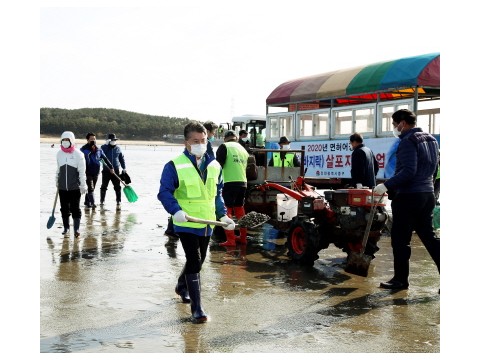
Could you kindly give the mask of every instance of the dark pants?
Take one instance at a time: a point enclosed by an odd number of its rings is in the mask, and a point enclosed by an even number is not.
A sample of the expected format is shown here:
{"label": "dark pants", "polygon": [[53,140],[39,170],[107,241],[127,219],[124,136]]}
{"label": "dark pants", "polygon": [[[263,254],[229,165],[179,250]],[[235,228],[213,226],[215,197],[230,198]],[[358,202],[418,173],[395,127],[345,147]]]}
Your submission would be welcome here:
{"label": "dark pants", "polygon": [[246,188],[238,185],[233,185],[230,183],[225,183],[222,193],[225,204],[225,206],[231,208],[244,206],[245,200]]}
{"label": "dark pants", "polygon": [[68,219],[71,213],[73,219],[77,218],[81,218],[81,214],[80,205],[81,194],[79,189],[75,190],[59,190],[60,206],[60,211],[63,219]]}
{"label": "dark pants", "polygon": [[203,263],[206,257],[206,255],[210,238],[209,236],[200,236],[190,233],[181,232],[176,234],[179,235],[181,243],[185,253],[186,259],[186,263],[180,276],[181,277],[186,274],[195,274],[200,272]]}
{"label": "dark pants", "polygon": [[437,203],[439,201],[440,193],[440,178],[439,178],[435,180],[434,185],[434,192]]}
{"label": "dark pants", "polygon": [[94,175],[94,176],[86,174],[86,181],[88,193],[85,195],[85,199],[84,204],[87,205],[92,205],[91,203],[90,194],[94,193],[94,192],[98,178],[98,175]]}
{"label": "dark pants", "polygon": [[[112,182],[116,195],[116,202],[119,203],[121,202],[121,191],[120,180],[113,174],[112,174],[108,171],[102,171],[102,175],[101,196],[100,200],[102,204],[103,203],[105,199],[106,192],[110,181]],[[119,173],[116,169],[115,174],[119,177]]]}
{"label": "dark pants", "polygon": [[410,244],[413,230],[415,231],[433,260],[440,273],[440,241],[435,236],[432,223],[433,217],[433,211],[436,201],[433,193],[396,194],[391,204],[393,220],[391,234],[391,243],[393,251],[394,261],[394,279],[408,284],[409,268],[409,261],[411,254],[411,249]]}

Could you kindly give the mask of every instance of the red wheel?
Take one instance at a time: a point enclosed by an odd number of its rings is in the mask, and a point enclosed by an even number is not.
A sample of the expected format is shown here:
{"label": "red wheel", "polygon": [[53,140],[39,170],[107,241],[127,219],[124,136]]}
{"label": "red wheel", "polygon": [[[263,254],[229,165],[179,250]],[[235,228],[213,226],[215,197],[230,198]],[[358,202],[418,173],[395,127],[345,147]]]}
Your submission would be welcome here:
{"label": "red wheel", "polygon": [[291,248],[293,252],[299,255],[303,254],[305,252],[306,244],[306,238],[304,229],[300,226],[296,226],[293,230],[291,234]]}
{"label": "red wheel", "polygon": [[295,217],[289,231],[287,239],[288,255],[294,261],[303,265],[312,266],[315,260],[318,259],[319,243],[319,235],[314,224],[308,219]]}

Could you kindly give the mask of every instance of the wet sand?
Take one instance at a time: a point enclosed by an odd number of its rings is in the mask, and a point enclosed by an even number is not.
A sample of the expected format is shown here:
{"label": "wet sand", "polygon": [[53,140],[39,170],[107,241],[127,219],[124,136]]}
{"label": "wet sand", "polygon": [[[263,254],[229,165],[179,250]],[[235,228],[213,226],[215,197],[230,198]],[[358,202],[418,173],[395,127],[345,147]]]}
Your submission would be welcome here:
{"label": "wet sand", "polygon": [[134,203],[123,202],[121,211],[115,211],[114,191],[108,189],[105,209],[83,210],[81,235],[79,239],[61,236],[61,217],[57,208],[55,226],[46,230],[46,223],[51,213],[54,195],[53,178],[55,149],[41,143],[40,232],[40,353],[47,353],[194,353],[371,353],[440,353],[440,282],[437,270],[417,237],[412,238],[411,289],[396,292],[379,288],[379,283],[391,278],[393,267],[389,236],[383,236],[379,242],[380,250],[371,264],[367,278],[346,273],[343,269],[345,254],[333,246],[321,251],[313,268],[307,269],[291,263],[286,255],[285,236],[271,237],[267,228],[249,232],[250,239],[247,248],[226,250],[212,241],[202,272],[202,303],[211,320],[204,324],[190,323],[189,305],[183,304],[174,292],[175,281],[184,263],[182,246],[164,236],[168,215],[156,198],[162,166],[179,151],[178,147],[166,146],[154,149],[146,146],[128,146],[125,155],[133,186],[140,199]]}

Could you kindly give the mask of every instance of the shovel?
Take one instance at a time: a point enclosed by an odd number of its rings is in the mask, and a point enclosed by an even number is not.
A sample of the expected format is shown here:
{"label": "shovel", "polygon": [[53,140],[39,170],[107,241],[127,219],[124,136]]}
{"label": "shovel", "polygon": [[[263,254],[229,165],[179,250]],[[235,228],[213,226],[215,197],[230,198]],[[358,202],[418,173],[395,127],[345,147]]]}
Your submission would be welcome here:
{"label": "shovel", "polygon": [[345,271],[351,273],[362,276],[367,277],[368,273],[369,266],[372,259],[372,256],[364,254],[365,249],[368,238],[375,214],[376,209],[378,204],[382,201],[384,195],[381,196],[378,202],[374,202],[374,195],[372,191],[372,205],[369,218],[367,224],[364,234],[362,242],[362,246],[360,252],[352,252],[349,254],[348,261]]}
{"label": "shovel", "polygon": [[[210,225],[220,226],[222,227],[227,225],[227,223],[218,221],[209,220],[192,217],[188,215],[186,215],[186,219],[189,221],[199,223]],[[267,219],[254,225],[250,226],[244,226],[251,229],[255,228],[263,224],[269,220],[269,216]],[[236,229],[237,228],[241,227],[240,226],[239,224],[235,224]]]}
{"label": "shovel", "polygon": [[[134,190],[131,186],[127,184],[114,172],[115,177],[122,183],[124,187],[123,190],[125,196],[130,203],[135,202],[138,200],[138,197]],[[105,166],[110,169],[111,168],[107,166],[102,158],[102,160],[101,160],[104,165]]]}
{"label": "shovel", "polygon": [[54,213],[55,211],[58,195],[58,188],[55,197],[52,213],[48,220],[47,225],[47,229],[49,229],[54,225],[55,221]]}
{"label": "shovel", "polygon": [[218,221],[203,219],[198,218],[187,215],[186,214],[186,219],[191,222],[199,223],[203,224],[219,226],[227,226],[227,223]]}

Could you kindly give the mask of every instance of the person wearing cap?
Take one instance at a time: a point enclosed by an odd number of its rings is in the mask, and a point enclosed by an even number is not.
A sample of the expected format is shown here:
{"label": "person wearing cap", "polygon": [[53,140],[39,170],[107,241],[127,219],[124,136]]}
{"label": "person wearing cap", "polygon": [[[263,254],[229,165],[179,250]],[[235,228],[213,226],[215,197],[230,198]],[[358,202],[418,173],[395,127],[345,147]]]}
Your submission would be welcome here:
{"label": "person wearing cap", "polygon": [[222,195],[223,186],[222,169],[219,163],[207,153],[207,131],[201,123],[196,121],[191,121],[184,128],[185,147],[182,153],[166,163],[161,174],[159,191],[157,197],[167,212],[172,215],[175,234],[179,235],[186,258],[186,262],[178,278],[175,291],[181,298],[183,303],[190,303],[192,321],[196,323],[206,322],[208,317],[201,306],[201,283],[200,272],[207,254],[210,238],[213,232],[213,226],[188,220],[187,216],[207,220],[219,220],[226,223],[224,229],[231,230],[235,229],[235,223],[225,214],[227,213]]}
{"label": "person wearing cap", "polygon": [[[237,221],[241,219],[245,214],[244,208],[247,185],[247,180],[246,171],[249,155],[245,148],[237,142],[237,135],[231,130],[227,130],[224,135],[224,143],[219,146],[216,152],[216,158],[223,169],[223,178],[224,182],[223,197],[227,211],[228,218],[236,217]],[[242,245],[247,245],[247,228],[240,228],[240,237],[236,239],[234,230],[225,230],[226,241],[218,244],[221,246],[236,246],[236,240]]]}
{"label": "person wearing cap", "polygon": [[96,208],[94,196],[94,192],[100,171],[102,159],[111,169],[113,166],[103,152],[103,150],[97,146],[96,139],[96,134],[89,132],[86,136],[87,144],[83,145],[80,150],[81,150],[85,157],[86,165],[86,179],[88,190],[87,194],[85,194],[85,199],[84,204],[87,209],[91,208],[94,209]]}
{"label": "person wearing cap", "polygon": [[114,133],[109,133],[105,144],[100,147],[113,167],[110,167],[104,163],[102,171],[102,182],[100,196],[100,205],[103,206],[105,201],[106,193],[110,181],[112,182],[116,195],[117,210],[121,210],[121,189],[119,175],[120,177],[120,165],[122,169],[122,173],[126,173],[126,168],[124,156],[120,147],[116,145],[118,139]]}
{"label": "person wearing cap", "polygon": [[241,131],[240,129],[238,143],[244,147],[250,154],[251,151],[250,146],[250,142],[248,138],[248,132],[244,129],[242,129]]}
{"label": "person wearing cap", "polygon": [[[298,158],[295,153],[275,152],[269,162],[267,166],[282,167],[300,167],[300,162]],[[282,136],[278,143],[281,150],[290,150],[290,141],[286,136]]]}
{"label": "person wearing cap", "polygon": [[72,131],[64,131],[61,136],[61,145],[56,157],[57,161],[56,184],[60,201],[60,211],[62,215],[63,226],[64,228],[62,234],[68,236],[70,229],[69,218],[71,213],[73,220],[75,238],[80,236],[79,228],[81,219],[80,200],[82,195],[86,194],[87,190],[86,179],[86,170],[85,159],[83,153],[75,147],[75,137]]}

